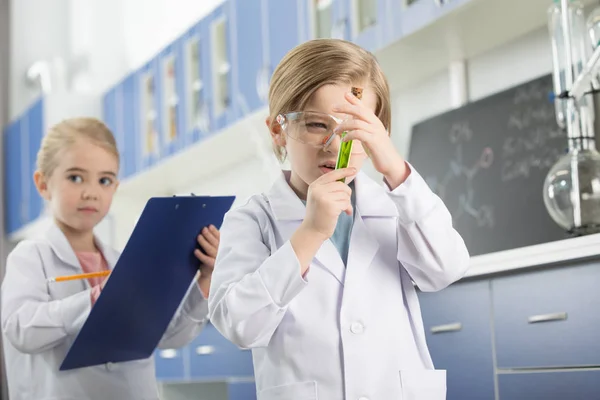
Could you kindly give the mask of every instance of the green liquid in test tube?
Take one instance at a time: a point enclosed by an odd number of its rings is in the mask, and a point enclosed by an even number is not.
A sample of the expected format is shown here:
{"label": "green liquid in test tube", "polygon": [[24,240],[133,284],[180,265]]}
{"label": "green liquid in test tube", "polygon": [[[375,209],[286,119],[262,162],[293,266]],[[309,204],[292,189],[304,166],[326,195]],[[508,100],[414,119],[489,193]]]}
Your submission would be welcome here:
{"label": "green liquid in test tube", "polygon": [[[339,149],[335,169],[347,168],[349,164],[351,153],[352,152],[353,140],[346,142],[342,141]],[[351,90],[353,95],[360,99],[362,98],[362,88],[351,87],[353,88]],[[346,136],[347,132],[343,132],[340,137],[343,138]],[[338,180],[341,182],[345,182],[345,178]]]}

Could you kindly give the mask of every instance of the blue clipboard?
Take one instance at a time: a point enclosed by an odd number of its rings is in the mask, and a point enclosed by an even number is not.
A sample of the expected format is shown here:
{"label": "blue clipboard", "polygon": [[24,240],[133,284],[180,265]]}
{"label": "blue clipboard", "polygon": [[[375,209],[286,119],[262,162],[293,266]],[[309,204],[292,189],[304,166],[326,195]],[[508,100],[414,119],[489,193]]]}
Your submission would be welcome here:
{"label": "blue clipboard", "polygon": [[186,196],[182,197],[155,197],[148,201],[101,295],[95,304],[60,367],[61,371],[96,365],[146,359],[152,355],[181,303],[198,271],[199,262],[192,252],[198,247],[197,236],[203,228],[211,224],[220,227],[225,214],[233,204],[235,196],[217,197]]}

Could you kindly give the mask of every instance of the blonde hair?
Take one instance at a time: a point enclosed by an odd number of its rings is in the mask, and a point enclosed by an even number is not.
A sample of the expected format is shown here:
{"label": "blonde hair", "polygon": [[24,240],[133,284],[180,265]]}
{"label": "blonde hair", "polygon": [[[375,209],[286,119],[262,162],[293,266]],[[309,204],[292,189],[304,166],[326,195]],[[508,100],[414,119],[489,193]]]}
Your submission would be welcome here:
{"label": "blonde hair", "polygon": [[[370,85],[377,98],[377,103],[375,113],[382,122],[388,132],[391,132],[391,112],[389,86],[386,78],[377,61],[373,55],[354,43],[337,39],[315,39],[299,45],[286,54],[274,71],[271,81],[269,93],[269,112],[271,121],[275,121],[278,114],[303,110],[314,93],[321,87],[328,84],[361,84]],[[274,151],[280,162],[285,160],[285,149],[274,144]]]}
{"label": "blonde hair", "polygon": [[58,164],[58,161],[61,153],[80,140],[88,140],[101,147],[115,156],[119,163],[119,154],[114,136],[108,127],[101,121],[95,118],[87,117],[79,117],[64,120],[51,127],[42,140],[40,148],[37,155],[37,170],[41,172],[47,178],[51,176]]}

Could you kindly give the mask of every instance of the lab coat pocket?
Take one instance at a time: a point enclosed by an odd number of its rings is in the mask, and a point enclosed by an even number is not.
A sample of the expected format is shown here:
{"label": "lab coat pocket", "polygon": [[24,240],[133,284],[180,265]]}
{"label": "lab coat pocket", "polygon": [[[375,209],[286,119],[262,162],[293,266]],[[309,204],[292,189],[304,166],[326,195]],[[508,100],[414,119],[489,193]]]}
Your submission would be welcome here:
{"label": "lab coat pocket", "polygon": [[402,370],[400,374],[401,391],[403,396],[403,400],[446,400],[446,370]]}
{"label": "lab coat pocket", "polygon": [[295,383],[268,388],[263,390],[258,393],[258,400],[318,400],[317,393],[317,384],[313,381],[307,381],[305,382]]}

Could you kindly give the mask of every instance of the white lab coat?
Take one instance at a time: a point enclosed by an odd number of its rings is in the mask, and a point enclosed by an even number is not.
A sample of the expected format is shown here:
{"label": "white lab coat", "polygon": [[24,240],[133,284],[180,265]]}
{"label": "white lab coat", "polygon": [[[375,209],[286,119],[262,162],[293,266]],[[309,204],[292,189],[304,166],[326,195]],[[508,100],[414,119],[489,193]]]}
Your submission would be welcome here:
{"label": "white lab coat", "polygon": [[[5,278],[2,284],[2,330],[10,400],[80,400],[87,399],[108,400],[158,400],[158,394],[153,357],[145,360],[103,365],[60,372],[59,367],[91,310],[90,286],[87,280],[47,283],[46,278],[81,273],[81,267],[75,254],[61,230],[55,225],[34,240],[22,240],[8,257]],[[202,295],[198,285],[194,283],[161,341],[159,348],[175,348],[185,346],[197,336],[204,326],[208,312],[207,302]],[[109,266],[113,268],[119,256],[118,252],[96,240]]]}
{"label": "white lab coat", "polygon": [[424,291],[437,291],[462,277],[469,266],[469,255],[461,236],[453,229],[451,217],[443,203],[413,168],[409,178],[392,192],[360,172],[356,179],[356,215],[351,237],[347,269],[332,241],[326,241],[315,256],[304,279],[300,276],[300,264],[288,240],[305,217],[305,206],[287,184],[287,173],[276,182],[268,193],[252,197],[246,204],[228,213],[221,229],[221,241],[211,285],[209,307],[211,321],[222,334],[237,345],[252,350],[259,400],[338,400],[345,399],[398,400],[444,400],[446,391],[445,370],[434,370],[426,344],[420,308],[413,281]]}

